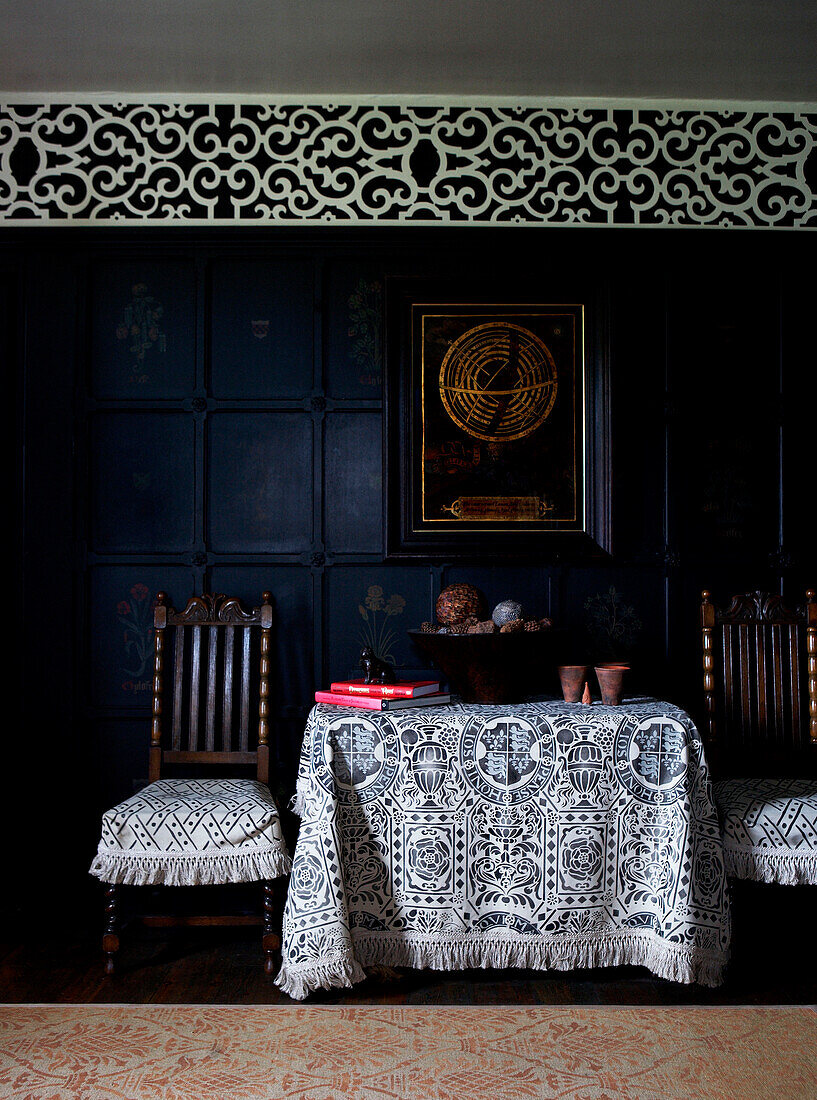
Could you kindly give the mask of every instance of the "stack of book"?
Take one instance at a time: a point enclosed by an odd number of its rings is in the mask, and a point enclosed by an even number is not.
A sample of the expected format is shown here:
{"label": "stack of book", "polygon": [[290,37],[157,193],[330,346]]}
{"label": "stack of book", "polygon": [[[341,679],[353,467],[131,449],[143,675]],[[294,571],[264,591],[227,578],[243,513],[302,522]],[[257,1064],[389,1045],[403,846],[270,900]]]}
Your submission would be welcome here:
{"label": "stack of book", "polygon": [[389,711],[415,706],[424,706],[448,703],[451,699],[451,694],[440,691],[440,683],[436,681],[403,681],[391,684],[368,684],[361,680],[352,680],[332,683],[329,691],[318,691],[314,694],[316,702],[370,710]]}

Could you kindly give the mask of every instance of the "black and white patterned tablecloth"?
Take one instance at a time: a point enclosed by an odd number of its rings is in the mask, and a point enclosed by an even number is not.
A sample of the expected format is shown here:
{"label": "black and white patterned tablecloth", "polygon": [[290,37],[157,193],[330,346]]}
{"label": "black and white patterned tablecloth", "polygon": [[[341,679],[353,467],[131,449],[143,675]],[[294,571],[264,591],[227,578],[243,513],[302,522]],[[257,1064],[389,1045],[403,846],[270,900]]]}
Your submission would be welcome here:
{"label": "black and white patterned tablecloth", "polygon": [[283,964],[276,983],[298,1000],[316,989],[349,985],[365,976],[364,966],[374,964],[451,969],[478,966],[552,968],[639,964],[670,980],[718,984],[728,955],[729,919],[721,837],[700,736],[688,714],[668,703],[638,698],[618,707],[542,702],[509,705],[454,704],[383,713],[319,704],[310,711],[303,743],[295,807],[302,817],[284,915]]}

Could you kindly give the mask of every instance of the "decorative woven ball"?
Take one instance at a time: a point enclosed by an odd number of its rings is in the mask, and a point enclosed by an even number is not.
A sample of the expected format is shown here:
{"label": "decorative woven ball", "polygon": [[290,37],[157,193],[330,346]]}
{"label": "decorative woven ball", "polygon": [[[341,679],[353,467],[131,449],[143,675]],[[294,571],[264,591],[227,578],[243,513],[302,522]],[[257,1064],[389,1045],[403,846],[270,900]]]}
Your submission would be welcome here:
{"label": "decorative woven ball", "polygon": [[500,629],[509,623],[524,619],[523,610],[520,604],[513,600],[504,600],[497,604],[493,611],[492,616],[493,621]]}
{"label": "decorative woven ball", "polygon": [[483,594],[475,587],[466,583],[457,583],[444,588],[437,599],[435,608],[437,619],[442,625],[452,625],[468,618],[482,619],[485,615],[485,600]]}

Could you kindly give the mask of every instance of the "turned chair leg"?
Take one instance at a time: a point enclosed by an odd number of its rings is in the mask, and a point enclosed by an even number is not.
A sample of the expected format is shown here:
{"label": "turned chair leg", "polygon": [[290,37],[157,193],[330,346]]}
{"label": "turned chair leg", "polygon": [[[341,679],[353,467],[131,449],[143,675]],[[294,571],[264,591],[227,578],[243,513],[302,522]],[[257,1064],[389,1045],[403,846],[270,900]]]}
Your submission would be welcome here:
{"label": "turned chair leg", "polygon": [[119,906],[119,894],[117,884],[107,884],[105,888],[105,928],[102,941],[102,949],[106,956],[105,967],[106,974],[112,974],[114,970],[114,963],[115,955],[119,948],[120,944],[118,932]]}
{"label": "turned chair leg", "polygon": [[273,929],[274,897],[274,886],[272,882],[266,880],[263,884],[263,929],[262,946],[264,954],[264,969],[267,974],[272,974],[274,970],[274,954],[280,947],[280,938]]}

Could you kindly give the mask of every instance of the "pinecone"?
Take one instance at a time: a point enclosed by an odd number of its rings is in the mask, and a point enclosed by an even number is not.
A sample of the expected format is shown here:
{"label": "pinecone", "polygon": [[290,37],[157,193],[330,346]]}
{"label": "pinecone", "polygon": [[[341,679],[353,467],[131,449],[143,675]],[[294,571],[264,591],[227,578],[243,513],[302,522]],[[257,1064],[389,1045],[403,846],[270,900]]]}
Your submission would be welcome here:
{"label": "pinecone", "polygon": [[535,620],[528,620],[524,622],[524,631],[537,631],[546,629],[552,625],[551,620],[546,618]]}
{"label": "pinecone", "polygon": [[479,621],[468,627],[467,632],[469,634],[489,634],[497,632],[497,628],[492,619],[481,621]]}

